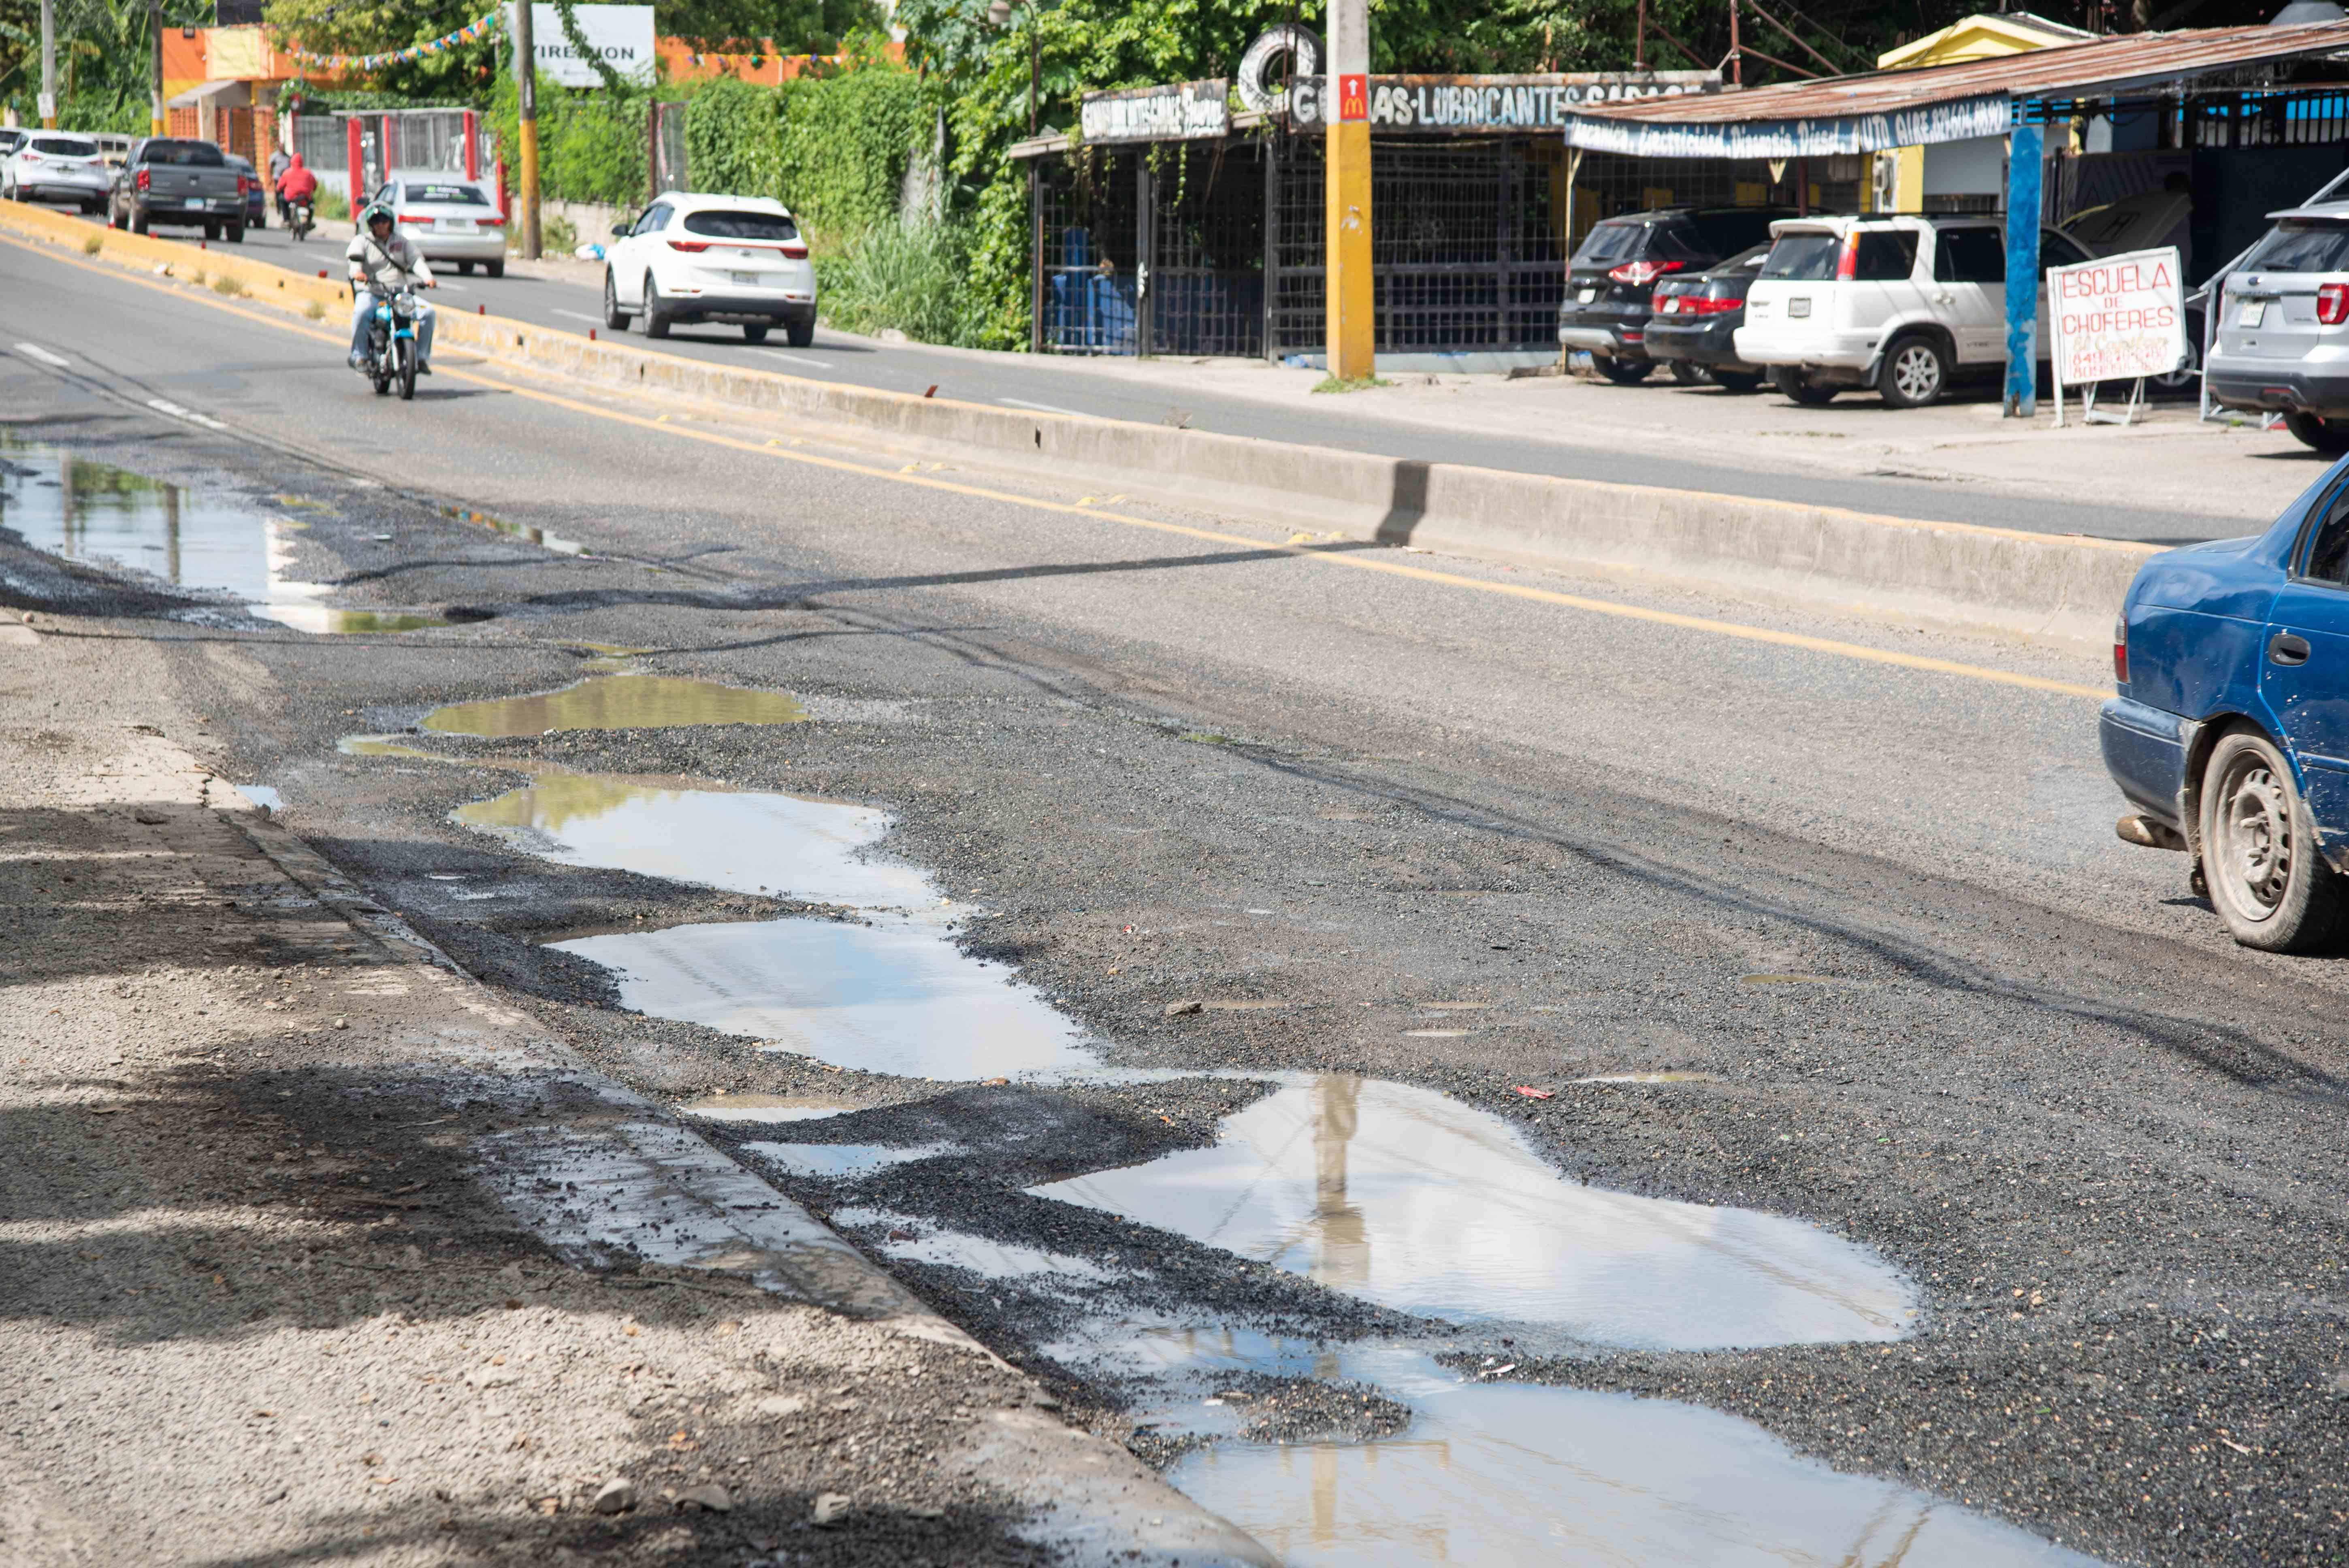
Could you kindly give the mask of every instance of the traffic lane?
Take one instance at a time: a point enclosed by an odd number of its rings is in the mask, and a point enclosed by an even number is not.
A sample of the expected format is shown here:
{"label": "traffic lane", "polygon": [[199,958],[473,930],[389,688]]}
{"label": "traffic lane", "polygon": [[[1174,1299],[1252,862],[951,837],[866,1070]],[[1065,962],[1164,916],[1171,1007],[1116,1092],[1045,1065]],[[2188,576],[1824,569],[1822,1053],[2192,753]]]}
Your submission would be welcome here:
{"label": "traffic lane", "polygon": [[[2096,751],[2093,698],[2048,696],[1538,604],[1466,588],[1371,576],[1342,563],[1188,544],[1133,527],[922,490],[868,450],[840,453],[881,475],[823,469],[553,406],[448,366],[410,406],[380,401],[342,366],[326,334],[245,321],[208,302],[54,262],[32,270],[5,309],[13,323],[84,323],[47,339],[145,395],[212,412],[407,484],[446,492],[595,546],[760,582],[814,583],[855,603],[925,584],[983,594],[971,616],[997,614],[1224,665],[1230,686],[1299,679],[1337,699],[1409,713],[1430,732],[1517,745],[1604,769],[1678,805],[2052,902],[2212,949],[2224,944],[2206,913],[2174,904],[2183,861],[2119,843],[2110,830],[2118,805]],[[1796,631],[2100,688],[2104,676],[2091,660],[1682,594],[1647,594],[1636,602],[1759,629]],[[1629,603],[1620,588],[1444,559],[1448,573],[1496,585],[1544,581]],[[145,311],[84,308],[91,293],[154,300]],[[1204,519],[1252,543],[1278,544],[1282,533]],[[834,523],[845,516],[864,524],[844,542]],[[1017,484],[972,469],[983,487]]]}
{"label": "traffic lane", "polygon": [[[1468,429],[1443,431],[1340,413],[1321,414],[1212,394],[1169,396],[1123,378],[1086,375],[1081,367],[1020,355],[979,356],[875,342],[821,326],[808,349],[744,343],[739,327],[715,324],[677,326],[664,342],[644,339],[639,324],[633,341],[651,351],[896,392],[926,393],[1025,409],[1159,424],[1407,459],[1835,507],[1887,516],[2163,543],[2187,543],[2240,533],[2240,521],[2205,514],[2017,499],[1964,490],[1752,469],[1571,443],[1489,436]],[[490,312],[557,331],[604,335],[597,293],[574,284],[510,272],[504,278],[445,276],[438,303],[443,309],[487,308]],[[339,274],[341,242],[294,243],[283,229],[248,231],[245,243],[278,263]]]}

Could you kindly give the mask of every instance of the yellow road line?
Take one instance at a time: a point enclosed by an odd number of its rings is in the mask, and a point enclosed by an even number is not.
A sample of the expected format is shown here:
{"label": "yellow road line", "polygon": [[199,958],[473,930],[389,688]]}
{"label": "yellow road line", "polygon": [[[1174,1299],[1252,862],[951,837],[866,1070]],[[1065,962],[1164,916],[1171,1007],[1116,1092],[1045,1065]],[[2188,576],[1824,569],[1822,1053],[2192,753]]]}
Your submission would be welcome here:
{"label": "yellow road line", "polygon": [[[1374,556],[1289,545],[1067,502],[1061,502],[799,451],[613,409],[495,378],[442,367],[438,374],[593,418],[752,455],[969,498],[1088,519],[1432,583],[1842,658],[2101,701],[2111,694],[2105,688],[1756,626],[1685,614],[1413,566]],[[343,336],[325,334],[67,256],[51,256],[53,260],[129,281],[242,317],[338,344]],[[0,242],[36,249],[11,236],[0,235]]]}

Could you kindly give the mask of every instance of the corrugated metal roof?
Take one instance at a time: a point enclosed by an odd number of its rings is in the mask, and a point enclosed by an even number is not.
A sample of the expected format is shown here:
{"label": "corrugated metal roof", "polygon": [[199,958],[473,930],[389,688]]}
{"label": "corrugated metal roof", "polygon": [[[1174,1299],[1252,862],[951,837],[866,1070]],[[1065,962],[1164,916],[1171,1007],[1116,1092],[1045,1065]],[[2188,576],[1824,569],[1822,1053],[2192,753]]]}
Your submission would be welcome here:
{"label": "corrugated metal roof", "polygon": [[1993,59],[1803,82],[1712,95],[1621,101],[1579,109],[1575,119],[1631,125],[1691,126],[1849,119],[1909,113],[1997,94],[2017,98],[2087,97],[2173,83],[2202,74],[2349,51],[2349,20],[2288,26],[2248,26],[2118,36]]}

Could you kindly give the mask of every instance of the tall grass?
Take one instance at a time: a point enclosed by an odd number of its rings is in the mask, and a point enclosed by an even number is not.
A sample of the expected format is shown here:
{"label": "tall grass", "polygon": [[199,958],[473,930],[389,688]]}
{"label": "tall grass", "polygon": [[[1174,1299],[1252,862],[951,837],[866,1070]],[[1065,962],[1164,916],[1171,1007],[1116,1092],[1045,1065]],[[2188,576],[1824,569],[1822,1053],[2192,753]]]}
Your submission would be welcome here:
{"label": "tall grass", "polygon": [[968,288],[969,235],[966,225],[954,222],[912,224],[883,221],[818,258],[823,313],[834,325],[847,331],[869,334],[894,327],[915,340],[962,346],[980,346],[984,322]]}

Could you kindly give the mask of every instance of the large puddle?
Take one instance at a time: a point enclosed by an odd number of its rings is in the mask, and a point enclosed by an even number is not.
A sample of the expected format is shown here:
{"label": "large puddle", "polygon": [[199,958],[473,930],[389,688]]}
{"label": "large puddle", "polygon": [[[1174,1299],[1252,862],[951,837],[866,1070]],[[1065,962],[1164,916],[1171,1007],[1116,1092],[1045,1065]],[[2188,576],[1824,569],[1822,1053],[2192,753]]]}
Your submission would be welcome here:
{"label": "large puddle", "polygon": [[554,692],[458,704],[436,709],[423,719],[421,727],[428,731],[487,738],[532,737],[556,731],[606,730],[685,726],[777,725],[802,722],[810,715],[790,693],[730,686],[705,680],[647,675],[605,675]]}
{"label": "large puddle", "polygon": [[1599,1343],[1664,1350],[1889,1339],[1907,1331],[1915,1311],[1901,1275],[1872,1254],[1814,1225],[1783,1216],[1637,1196],[1571,1182],[1540,1159],[1506,1121],[1424,1088],[1348,1077],[1323,1077],[1282,1089],[1225,1120],[1217,1145],[1032,1189],[1035,1194],[1108,1211],[1306,1275],[1330,1287],[1405,1311],[1453,1320],[1538,1323]]}
{"label": "large puddle", "polygon": [[0,525],[18,532],[31,548],[72,561],[129,569],[171,585],[226,594],[240,602],[249,614],[305,632],[336,634],[409,631],[443,624],[436,617],[417,614],[340,609],[322,603],[332,585],[302,582],[291,576],[295,541],[305,525],[232,501],[44,448],[0,444]]}
{"label": "large puddle", "polygon": [[[460,809],[454,818],[549,860],[846,907],[856,917],[711,923],[574,939],[554,945],[603,965],[615,975],[626,1007],[750,1037],[840,1066],[918,1078],[956,1079],[1081,1071],[1098,1068],[1079,1030],[1030,989],[958,950],[938,891],[920,870],[871,851],[889,825],[885,814],[866,808],[761,792],[682,789],[606,776],[543,774],[530,785]],[[614,676],[606,685],[631,686],[655,677]]]}

